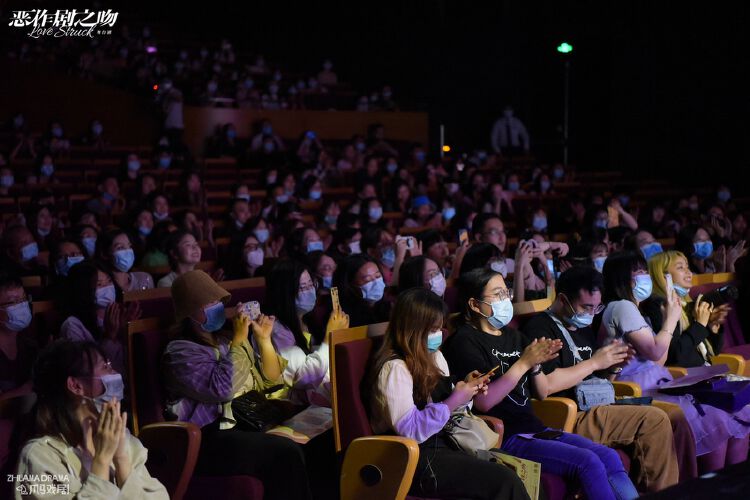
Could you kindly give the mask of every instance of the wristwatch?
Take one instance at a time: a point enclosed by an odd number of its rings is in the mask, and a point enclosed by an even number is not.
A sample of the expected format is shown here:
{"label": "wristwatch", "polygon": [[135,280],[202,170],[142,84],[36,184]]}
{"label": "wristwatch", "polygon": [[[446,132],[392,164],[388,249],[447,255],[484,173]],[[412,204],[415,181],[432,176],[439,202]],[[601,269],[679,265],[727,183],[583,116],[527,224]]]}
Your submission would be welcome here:
{"label": "wristwatch", "polygon": [[613,368],[609,370],[609,373],[613,375],[616,375],[622,372],[623,370],[622,366],[617,368]]}

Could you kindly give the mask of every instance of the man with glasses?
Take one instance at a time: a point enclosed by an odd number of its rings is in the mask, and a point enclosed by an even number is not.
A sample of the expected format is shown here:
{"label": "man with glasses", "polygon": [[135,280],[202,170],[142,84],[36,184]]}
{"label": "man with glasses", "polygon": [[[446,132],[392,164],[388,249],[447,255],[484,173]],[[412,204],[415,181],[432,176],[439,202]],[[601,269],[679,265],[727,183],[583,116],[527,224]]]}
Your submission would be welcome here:
{"label": "man with glasses", "polygon": [[[602,275],[592,267],[576,266],[562,273],[556,283],[556,298],[549,309],[532,317],[521,330],[530,339],[545,337],[562,340],[563,346],[558,357],[541,366],[547,377],[549,396],[562,396],[576,400],[575,387],[582,381],[596,376],[606,378],[619,372],[619,367],[628,357],[628,347],[617,342],[597,349],[592,324],[594,317],[603,311],[602,297],[603,283]],[[573,432],[602,444],[626,448],[635,465],[631,470],[638,470],[638,476],[633,478],[635,484],[646,491],[658,491],[678,482],[678,465],[673,443],[673,433],[669,419],[664,411],[656,407],[629,405],[602,405],[577,413]]]}

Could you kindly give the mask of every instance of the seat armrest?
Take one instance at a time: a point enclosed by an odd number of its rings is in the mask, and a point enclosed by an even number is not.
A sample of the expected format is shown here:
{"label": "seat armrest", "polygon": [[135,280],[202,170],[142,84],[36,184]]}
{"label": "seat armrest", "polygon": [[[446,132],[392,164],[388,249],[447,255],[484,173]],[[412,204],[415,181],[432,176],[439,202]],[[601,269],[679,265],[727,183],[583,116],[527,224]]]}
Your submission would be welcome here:
{"label": "seat armrest", "polygon": [[504,424],[502,420],[496,417],[491,416],[487,415],[476,415],[486,422],[488,426],[494,430],[499,436],[497,447],[500,447],[502,443],[504,434]]}
{"label": "seat armrest", "polygon": [[534,413],[542,422],[545,426],[562,430],[569,433],[573,432],[574,425],[578,410],[577,405],[574,401],[568,398],[560,397],[549,397],[543,400],[532,399],[532,404]]}
{"label": "seat armrest", "polygon": [[612,383],[617,397],[629,396],[634,397],[642,397],[642,390],[639,384],[634,382],[624,381],[614,381]]}
{"label": "seat armrest", "polygon": [[340,481],[342,500],[356,500],[364,498],[392,498],[398,500],[404,500],[410,488],[419,456],[419,446],[415,440],[398,436],[370,436],[355,439],[347,448],[342,466]]}
{"label": "seat armrest", "polygon": [[680,378],[687,375],[687,369],[683,367],[675,366],[671,366],[667,368],[674,379]]}
{"label": "seat armrest", "polygon": [[713,365],[726,364],[732,374],[743,375],[746,367],[746,362],[742,356],[734,354],[722,354],[715,354],[711,359],[711,364]]}

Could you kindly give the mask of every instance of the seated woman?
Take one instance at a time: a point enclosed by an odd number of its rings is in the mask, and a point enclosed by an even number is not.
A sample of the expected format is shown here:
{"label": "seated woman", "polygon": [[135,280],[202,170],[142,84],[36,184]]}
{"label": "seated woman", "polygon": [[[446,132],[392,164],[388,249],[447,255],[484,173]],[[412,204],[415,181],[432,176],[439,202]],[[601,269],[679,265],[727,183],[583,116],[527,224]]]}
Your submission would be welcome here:
{"label": "seated woman", "polygon": [[[124,388],[122,376],[113,369],[102,351],[94,343],[58,341],[45,348],[34,366],[33,386],[37,396],[36,421],[36,437],[28,442],[22,450],[18,464],[17,498],[51,498],[44,490],[29,488],[35,484],[21,478],[40,476],[64,478],[65,497],[78,498],[168,499],[169,495],[163,485],[150,475],[146,467],[147,451],[138,439],[130,434],[127,428],[127,414],[119,412]],[[59,485],[51,491],[61,491]],[[49,486],[55,487],[50,478]]]}
{"label": "seated woman", "polygon": [[390,303],[384,296],[386,286],[379,268],[372,258],[363,254],[356,254],[347,257],[340,262],[334,274],[333,284],[338,288],[341,306],[344,313],[348,314],[351,327],[387,321],[390,314]]}
{"label": "seated woman", "polygon": [[[276,318],[273,329],[272,338],[275,349],[288,363],[283,374],[286,385],[296,389],[290,398],[293,402],[314,403],[330,406],[329,348],[326,335],[332,331],[348,328],[348,317],[340,311],[333,311],[328,315],[329,308],[324,309],[325,316],[317,319],[313,313],[317,303],[316,285],[306,267],[297,261],[284,259],[278,262],[267,277],[266,293],[263,305],[264,312]],[[328,317],[327,325],[315,325],[316,321],[324,320]],[[301,392],[308,393],[304,398]]]}
{"label": "seated woman", "polygon": [[135,254],[130,240],[126,232],[120,229],[115,229],[101,235],[98,239],[96,253],[97,259],[112,276],[117,287],[124,292],[149,289],[154,288],[153,278],[147,272],[130,272],[135,262]]}
{"label": "seated woman", "polygon": [[60,293],[56,298],[66,318],[60,328],[60,337],[72,341],[96,342],[117,370],[124,373],[126,359],[125,348],[125,340],[127,333],[127,322],[140,318],[140,311],[137,302],[132,302],[126,307],[116,301],[122,295],[114,285],[111,275],[100,265],[84,262],[73,267],[70,271],[65,288],[59,289]]}
{"label": "seated woman", "polygon": [[728,457],[732,462],[737,455],[736,447],[744,447],[745,459],[748,445],[744,439],[734,440],[748,435],[750,427],[741,422],[750,422],[750,405],[737,413],[738,420],[718,408],[707,405],[696,405],[693,396],[672,396],[657,391],[660,384],[673,380],[668,370],[664,367],[674,335],[683,313],[682,305],[675,291],[672,297],[666,297],[666,310],[657,335],[637,307],[650,296],[653,286],[643,257],[630,251],[611,255],[604,266],[605,302],[607,306],[603,314],[599,337],[605,344],[617,339],[622,339],[632,345],[636,352],[636,357],[626,364],[618,375],[616,380],[633,381],[640,385],[644,394],[659,400],[679,405],[692,429],[696,444],[696,454],[702,469],[711,470],[723,467]]}
{"label": "seated woman", "polygon": [[161,288],[166,287],[171,287],[175,279],[179,276],[187,272],[194,270],[197,264],[201,262],[202,252],[201,247],[193,235],[184,230],[179,230],[169,234],[167,239],[166,246],[167,253],[172,271],[163,277],[158,281],[157,286]]}
{"label": "seated woman", "polygon": [[542,370],[541,364],[556,358],[563,344],[559,339],[551,340],[544,338],[529,340],[516,330],[508,327],[513,315],[513,309],[508,290],[501,275],[486,269],[477,269],[461,276],[459,286],[462,313],[458,320],[458,329],[446,347],[446,357],[455,377],[463,377],[475,370],[484,373],[498,366],[499,370],[493,375],[486,394],[477,394],[473,409],[504,419],[505,433],[501,449],[513,455],[541,463],[544,471],[579,481],[588,499],[637,499],[638,494],[615,451],[580,436],[559,431],[551,431],[551,437],[540,437],[538,433],[548,430],[532,412],[531,397],[545,398],[548,391],[546,376]]}
{"label": "seated woman", "polygon": [[226,274],[225,279],[230,280],[237,280],[264,276],[266,272],[265,256],[263,246],[257,236],[252,232],[248,230],[244,230],[236,233],[231,237],[227,251],[225,263],[226,267]]}
{"label": "seated woman", "polygon": [[[201,427],[202,437],[195,473],[215,476],[250,475],[259,477],[263,481],[265,497],[278,500],[291,498],[310,499],[310,492],[301,445],[283,437],[244,430],[238,426],[231,409],[231,400],[252,390],[263,392],[284,383],[282,375],[286,363],[274,349],[271,338],[275,319],[263,315],[253,322],[245,314],[239,314],[233,319],[231,332],[222,330],[226,320],[224,306],[231,296],[202,271],[196,270],[184,274],[175,280],[171,289],[175,310],[175,339],[168,343],[162,359],[165,387],[169,396],[169,408],[179,421],[189,421]],[[258,351],[254,350],[248,339],[250,328]]]}
{"label": "seated woman", "polygon": [[78,239],[64,237],[55,241],[50,247],[49,264],[49,276],[47,286],[43,294],[43,298],[53,298],[62,292],[58,290],[65,285],[65,280],[71,268],[76,265],[87,260],[86,252],[83,246]]}
{"label": "seated woman", "polygon": [[0,400],[22,395],[31,391],[31,370],[38,348],[36,339],[28,332],[23,332],[31,325],[32,315],[29,299],[19,278],[2,273],[0,277]]}
{"label": "seated woman", "polygon": [[307,227],[293,230],[285,242],[285,248],[286,256],[293,259],[300,260],[304,259],[304,256],[311,252],[324,250],[324,244],[316,229]]}
{"label": "seated woman", "polygon": [[412,288],[424,288],[430,290],[438,296],[442,298],[445,292],[447,284],[445,279],[437,263],[428,257],[420,256],[409,258],[402,264],[399,273],[399,278],[398,291],[401,293]]}
{"label": "seated woman", "polygon": [[318,295],[329,295],[331,287],[333,286],[333,276],[337,267],[334,259],[322,251],[315,251],[307,254],[305,261],[307,266],[312,272],[313,279],[316,281],[318,289]]}
{"label": "seated woman", "polygon": [[444,317],[444,305],[441,299],[429,291],[420,288],[403,292],[397,300],[382,345],[374,355],[364,386],[370,390],[368,400],[373,431],[377,434],[395,434],[417,440],[420,448],[419,460],[409,494],[422,497],[493,499],[525,499],[529,497],[519,478],[505,466],[482,460],[451,447],[442,432],[453,411],[468,404],[485,389],[486,380],[473,370],[453,387],[448,366],[440,350]]}

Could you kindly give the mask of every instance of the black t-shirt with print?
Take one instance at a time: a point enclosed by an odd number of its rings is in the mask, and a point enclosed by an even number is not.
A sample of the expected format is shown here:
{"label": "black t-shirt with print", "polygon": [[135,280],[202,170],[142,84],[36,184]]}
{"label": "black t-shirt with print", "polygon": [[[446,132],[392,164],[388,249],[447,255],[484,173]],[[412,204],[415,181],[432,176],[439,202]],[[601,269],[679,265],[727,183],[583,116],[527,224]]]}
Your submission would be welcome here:
{"label": "black t-shirt with print", "polygon": [[[444,353],[452,374],[458,380],[463,380],[470,373],[475,370],[485,373],[500,364],[500,368],[492,375],[492,381],[503,375],[514,363],[518,361],[529,342],[520,332],[512,328],[504,327],[502,335],[496,336],[482,332],[469,325],[462,325],[450,340]],[[528,372],[520,380],[514,389],[499,403],[492,408],[487,414],[503,419],[506,438],[519,433],[536,433],[546,428],[533,413],[531,402],[531,382]]]}
{"label": "black t-shirt with print", "polygon": [[[524,335],[530,342],[535,338],[559,339],[564,343],[558,357],[543,364],[542,368],[546,375],[558,368],[568,368],[574,366],[576,362],[572,350],[557,324],[545,311],[534,316],[526,323],[522,329]],[[594,333],[590,326],[573,331],[567,330],[576,346],[581,360],[587,360],[591,358],[596,347]],[[566,397],[576,400],[575,387],[554,394],[550,396]]]}

